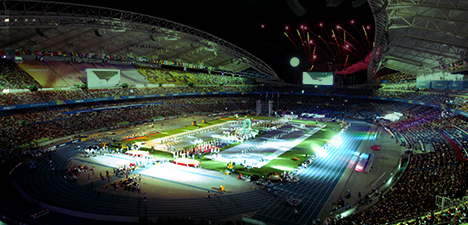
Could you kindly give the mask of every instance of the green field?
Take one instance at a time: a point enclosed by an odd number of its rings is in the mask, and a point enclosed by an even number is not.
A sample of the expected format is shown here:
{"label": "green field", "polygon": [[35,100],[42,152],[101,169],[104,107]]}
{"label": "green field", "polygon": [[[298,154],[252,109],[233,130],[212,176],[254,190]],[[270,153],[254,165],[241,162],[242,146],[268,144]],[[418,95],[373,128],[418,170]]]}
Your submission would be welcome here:
{"label": "green field", "polygon": [[[236,166],[235,170],[238,173],[253,175],[251,174],[257,174],[261,177],[273,172],[280,174],[284,171],[293,171],[311,156],[317,149],[321,147],[336,134],[340,131],[340,125],[336,123],[330,123],[320,122],[320,124],[325,124],[326,127],[305,140],[291,150],[284,153],[261,168],[248,170],[240,166]],[[201,160],[200,159],[202,168],[222,171],[226,170],[226,163],[213,161],[207,158],[205,158]],[[305,122],[300,120],[294,122]],[[316,124],[309,122],[305,124]],[[334,127],[334,131],[330,130]],[[296,158],[299,160],[292,160]]]}
{"label": "green field", "polygon": [[[280,174],[284,171],[293,171],[305,161],[321,147],[336,134],[340,131],[340,126],[338,123],[324,122],[320,122],[317,124],[323,124],[327,126],[302,142],[291,150],[284,153],[261,168],[248,170],[240,165],[235,167],[236,172],[250,175],[256,174],[261,176],[261,177],[273,172]],[[221,119],[194,126],[189,126],[155,134],[134,141],[143,141],[169,136],[183,132],[192,131],[204,127],[224,123],[230,121],[229,119]],[[194,158],[201,162],[201,167],[205,169],[215,170],[221,172],[227,169],[226,163],[212,160],[204,156],[200,159],[196,157]],[[174,160],[172,153],[161,151],[142,148],[142,150],[150,150],[151,155],[158,158],[166,158],[170,160]],[[293,120],[293,122],[305,123],[307,125],[316,125],[316,121]],[[257,117],[253,116],[248,118],[268,120],[274,119],[275,118],[263,117]],[[220,149],[222,151],[239,144],[238,142]]]}
{"label": "green field", "polygon": [[[130,143],[146,141],[152,140],[169,136],[190,131],[194,131],[201,128],[205,128],[211,126],[228,122],[234,120],[233,116],[228,118],[220,119],[211,121],[204,123],[197,123],[196,125],[192,125],[167,131],[159,132],[155,134],[150,135],[132,139],[130,140],[120,142],[122,143]],[[248,118],[252,118],[256,120],[276,120],[276,118],[265,117],[253,116],[248,116]],[[244,117],[240,117],[238,118],[242,118]],[[164,121],[161,122],[164,123]]]}
{"label": "green field", "polygon": [[[280,174],[284,171],[292,171],[302,164],[305,161],[321,147],[329,140],[340,131],[340,125],[336,123],[320,123],[326,125],[326,127],[305,140],[289,151],[284,153],[264,166],[258,169],[253,169],[249,171],[241,171],[247,174],[257,174],[265,176],[269,173],[274,172]],[[295,161],[294,158],[298,158],[300,160]],[[335,127],[334,131],[330,130]],[[308,155],[306,158],[306,154]]]}

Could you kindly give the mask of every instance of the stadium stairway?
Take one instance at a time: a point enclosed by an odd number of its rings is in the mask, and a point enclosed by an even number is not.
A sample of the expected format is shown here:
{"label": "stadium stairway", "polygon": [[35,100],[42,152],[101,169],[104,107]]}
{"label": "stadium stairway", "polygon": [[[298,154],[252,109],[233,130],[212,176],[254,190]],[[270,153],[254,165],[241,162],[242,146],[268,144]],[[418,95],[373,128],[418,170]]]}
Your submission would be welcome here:
{"label": "stadium stairway", "polygon": [[446,140],[447,140],[454,150],[456,154],[458,159],[462,162],[468,161],[467,160],[467,158],[463,157],[462,150],[460,146],[453,140],[445,134],[444,133],[439,131],[439,134]]}

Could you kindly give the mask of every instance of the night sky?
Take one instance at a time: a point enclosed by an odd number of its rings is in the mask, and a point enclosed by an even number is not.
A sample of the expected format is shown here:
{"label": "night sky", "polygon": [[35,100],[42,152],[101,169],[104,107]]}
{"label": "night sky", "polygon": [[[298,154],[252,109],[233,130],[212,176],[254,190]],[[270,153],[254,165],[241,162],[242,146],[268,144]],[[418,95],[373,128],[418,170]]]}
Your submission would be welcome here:
{"label": "night sky", "polygon": [[[322,71],[328,69],[327,62],[334,61],[334,71],[340,71],[344,73],[365,74],[364,69],[355,73],[355,70],[344,72],[343,68],[364,60],[371,50],[374,37],[374,19],[369,5],[365,3],[356,9],[351,6],[351,0],[344,0],[342,4],[337,7],[325,7],[325,0],[312,0],[305,15],[298,17],[289,7],[286,0],[248,0],[198,1],[182,1],[178,0],[164,1],[102,1],[78,0],[72,1],[63,1],[118,9],[140,13],[169,20],[193,27],[209,33],[236,45],[261,59],[273,68],[280,78],[290,83],[298,83],[301,77],[302,71],[310,70],[314,64],[312,71]],[[295,68],[290,66],[289,61],[293,57],[298,57],[302,63]],[[367,32],[367,40],[362,27],[363,26],[370,26]],[[337,40],[332,37],[332,28],[336,34]],[[314,46],[316,58],[312,61]],[[344,29],[336,29],[337,24]],[[352,46],[344,47],[347,42]],[[309,33],[309,39],[307,42],[307,33]],[[308,28],[301,29],[301,25]],[[351,25],[351,20],[356,21]],[[322,28],[318,25],[322,23]],[[301,36],[297,33],[298,29]],[[289,39],[284,33],[288,34]]]}

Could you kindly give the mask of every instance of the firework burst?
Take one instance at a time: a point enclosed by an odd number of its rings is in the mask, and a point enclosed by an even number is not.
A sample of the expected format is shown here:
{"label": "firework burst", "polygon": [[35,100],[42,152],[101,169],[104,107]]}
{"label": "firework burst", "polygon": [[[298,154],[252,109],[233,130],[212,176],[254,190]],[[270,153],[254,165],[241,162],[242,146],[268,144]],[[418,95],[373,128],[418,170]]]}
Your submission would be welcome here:
{"label": "firework burst", "polygon": [[[296,57],[300,58],[301,62],[300,68],[306,70],[324,70],[324,65],[329,65],[329,62],[333,62],[333,71],[339,73],[356,64],[370,57],[366,57],[371,53],[372,46],[367,32],[372,28],[369,26],[361,25],[357,25],[355,21],[351,20],[349,27],[354,29],[348,30],[343,25],[335,25],[332,27],[327,27],[324,23],[320,23],[315,27],[310,27],[303,24],[295,28],[289,25],[284,27],[283,35],[276,35],[284,42],[284,46],[290,50]],[[275,47],[279,48],[276,44]]]}

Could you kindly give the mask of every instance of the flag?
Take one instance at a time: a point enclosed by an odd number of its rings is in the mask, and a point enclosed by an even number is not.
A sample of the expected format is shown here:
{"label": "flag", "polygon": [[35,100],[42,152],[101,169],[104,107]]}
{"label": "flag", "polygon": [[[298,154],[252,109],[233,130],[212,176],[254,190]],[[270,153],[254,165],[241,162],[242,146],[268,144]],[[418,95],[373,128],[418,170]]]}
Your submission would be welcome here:
{"label": "flag", "polygon": [[31,55],[31,51],[30,50],[22,49],[21,52],[22,55]]}

